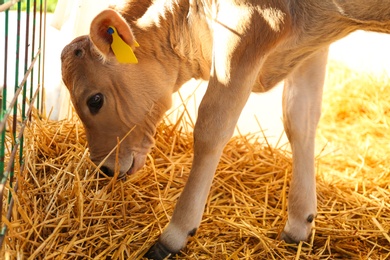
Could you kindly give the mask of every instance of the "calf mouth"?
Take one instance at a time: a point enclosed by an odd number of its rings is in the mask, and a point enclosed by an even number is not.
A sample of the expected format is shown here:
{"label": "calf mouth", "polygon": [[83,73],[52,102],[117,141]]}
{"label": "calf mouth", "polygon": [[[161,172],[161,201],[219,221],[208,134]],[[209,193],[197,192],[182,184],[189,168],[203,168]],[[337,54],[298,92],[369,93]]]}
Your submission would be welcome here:
{"label": "calf mouth", "polygon": [[[135,172],[134,168],[135,162],[135,158],[133,154],[130,158],[130,165],[127,171],[120,171],[117,177],[117,179],[121,180],[125,180],[127,175],[133,174]],[[115,175],[115,170],[109,167],[103,165],[103,166],[100,167],[100,169],[103,173],[105,175],[108,177],[114,177]]]}
{"label": "calf mouth", "polygon": [[131,159],[131,164],[129,169],[125,172],[121,173],[121,175],[125,175],[123,176],[134,174],[135,172],[134,168],[135,170],[134,164],[135,166],[135,159],[134,154]]}
{"label": "calf mouth", "polygon": [[145,165],[147,154],[142,152],[134,152],[131,157],[130,162],[131,160],[131,163],[128,170],[126,171],[125,175],[133,175]]}
{"label": "calf mouth", "polygon": [[[117,177],[117,179],[126,179],[126,176],[130,175],[129,176],[134,174],[144,166],[146,159],[147,155],[142,153],[133,152],[129,158],[127,162],[128,166],[127,170],[122,170],[123,168],[120,171]],[[108,177],[114,177],[116,171],[112,168],[104,165],[100,167],[100,170]]]}

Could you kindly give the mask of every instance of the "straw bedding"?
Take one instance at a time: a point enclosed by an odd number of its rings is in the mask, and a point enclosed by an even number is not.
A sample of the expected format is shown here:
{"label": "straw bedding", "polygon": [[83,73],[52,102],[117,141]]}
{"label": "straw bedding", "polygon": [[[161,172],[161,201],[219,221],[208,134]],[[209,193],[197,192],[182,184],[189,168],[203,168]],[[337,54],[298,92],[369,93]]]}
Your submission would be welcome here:
{"label": "straw bedding", "polygon": [[[287,245],[278,239],[287,217],[286,210],[291,170],[291,155],[287,148],[273,148],[267,145],[261,132],[251,135],[234,137],[228,144],[221,159],[207,203],[201,226],[182,253],[180,259],[390,259],[390,133],[389,129],[390,103],[390,83],[388,78],[357,74],[335,64],[330,69],[332,78],[328,78],[323,107],[323,116],[318,133],[317,177],[318,215],[310,242],[297,245]],[[14,196],[15,201],[8,233],[2,251],[3,257],[13,259],[140,259],[142,255],[157,239],[169,220],[176,202],[185,183],[191,166],[192,150],[192,135],[190,131],[166,120],[158,128],[156,136],[156,147],[148,157],[147,164],[140,172],[122,181],[102,177],[88,158],[88,151],[82,124],[76,119],[54,122],[35,116],[26,133],[25,150],[25,168],[17,175],[19,190]]]}

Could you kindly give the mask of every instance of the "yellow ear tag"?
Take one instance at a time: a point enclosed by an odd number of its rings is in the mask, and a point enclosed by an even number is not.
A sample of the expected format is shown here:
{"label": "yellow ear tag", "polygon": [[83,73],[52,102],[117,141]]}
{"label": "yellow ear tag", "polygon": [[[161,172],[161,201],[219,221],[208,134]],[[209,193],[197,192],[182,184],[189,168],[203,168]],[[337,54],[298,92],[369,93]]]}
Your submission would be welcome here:
{"label": "yellow ear tag", "polygon": [[[125,42],[123,40],[118,34],[116,30],[113,26],[109,26],[109,29],[106,31],[113,36],[113,41],[111,45],[111,47],[119,63],[131,63],[135,64],[139,62],[138,61],[134,53],[132,48]],[[135,47],[139,47],[139,43],[135,42]]]}

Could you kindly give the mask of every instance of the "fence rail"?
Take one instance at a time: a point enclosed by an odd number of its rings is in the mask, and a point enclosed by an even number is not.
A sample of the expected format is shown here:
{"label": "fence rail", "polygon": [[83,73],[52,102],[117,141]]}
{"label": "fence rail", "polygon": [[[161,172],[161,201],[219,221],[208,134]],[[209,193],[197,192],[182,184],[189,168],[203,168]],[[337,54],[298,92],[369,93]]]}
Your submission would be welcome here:
{"label": "fence rail", "polygon": [[[23,162],[24,130],[30,121],[31,113],[34,107],[41,114],[43,113],[44,73],[44,60],[46,17],[46,0],[6,1],[0,0],[0,27],[0,32],[4,37],[0,35],[0,65],[0,84],[1,88],[0,121],[0,197],[2,202],[0,206],[0,211],[10,223],[13,203],[12,193],[17,191],[17,181],[14,175],[23,173]],[[7,225],[1,222],[0,233],[0,249],[7,231]],[[26,3],[26,10],[22,11],[22,2]],[[11,12],[10,8],[15,9]]]}

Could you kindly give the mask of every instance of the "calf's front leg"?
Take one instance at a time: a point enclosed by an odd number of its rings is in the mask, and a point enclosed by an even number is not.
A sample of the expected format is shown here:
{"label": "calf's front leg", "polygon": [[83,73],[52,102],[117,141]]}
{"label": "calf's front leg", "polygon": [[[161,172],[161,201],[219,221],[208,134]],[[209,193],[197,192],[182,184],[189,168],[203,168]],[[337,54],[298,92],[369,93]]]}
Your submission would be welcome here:
{"label": "calf's front leg", "polygon": [[[199,107],[199,114],[194,131],[194,157],[191,171],[188,180],[176,206],[171,220],[158,241],[148,252],[145,256],[155,259],[162,259],[170,253],[178,253],[186,244],[189,236],[194,235],[200,224],[206,201],[217,165],[224,147],[232,135],[239,116],[251,92],[251,87],[255,82],[257,72],[254,67],[259,67],[259,62],[256,58],[255,51],[244,44],[251,41],[239,37],[223,27],[220,34],[214,40],[214,46],[218,46],[218,50],[214,50],[212,73],[206,93]],[[226,44],[229,40],[231,44]]]}
{"label": "calf's front leg", "polygon": [[204,210],[206,201],[211,185],[221,154],[226,143],[232,135],[240,113],[249,95],[250,91],[246,91],[242,93],[230,93],[235,92],[219,83],[217,79],[211,79],[208,89],[199,108],[199,116],[196,123],[194,131],[194,156],[191,171],[189,177],[182,193],[175,208],[172,218],[169,224],[162,234],[159,240],[148,252],[146,256],[153,259],[163,259],[170,253],[174,254],[179,252],[186,244],[189,236],[193,236],[200,224]]}
{"label": "calf's front leg", "polygon": [[293,164],[292,176],[288,199],[288,219],[282,234],[282,239],[289,243],[296,243],[307,240],[310,234],[313,223],[317,213],[316,184],[315,177],[314,154],[314,146],[316,129],[320,117],[322,96],[326,68],[328,49],[326,48],[318,51],[310,57],[285,80],[283,99],[284,127],[292,148]]}

